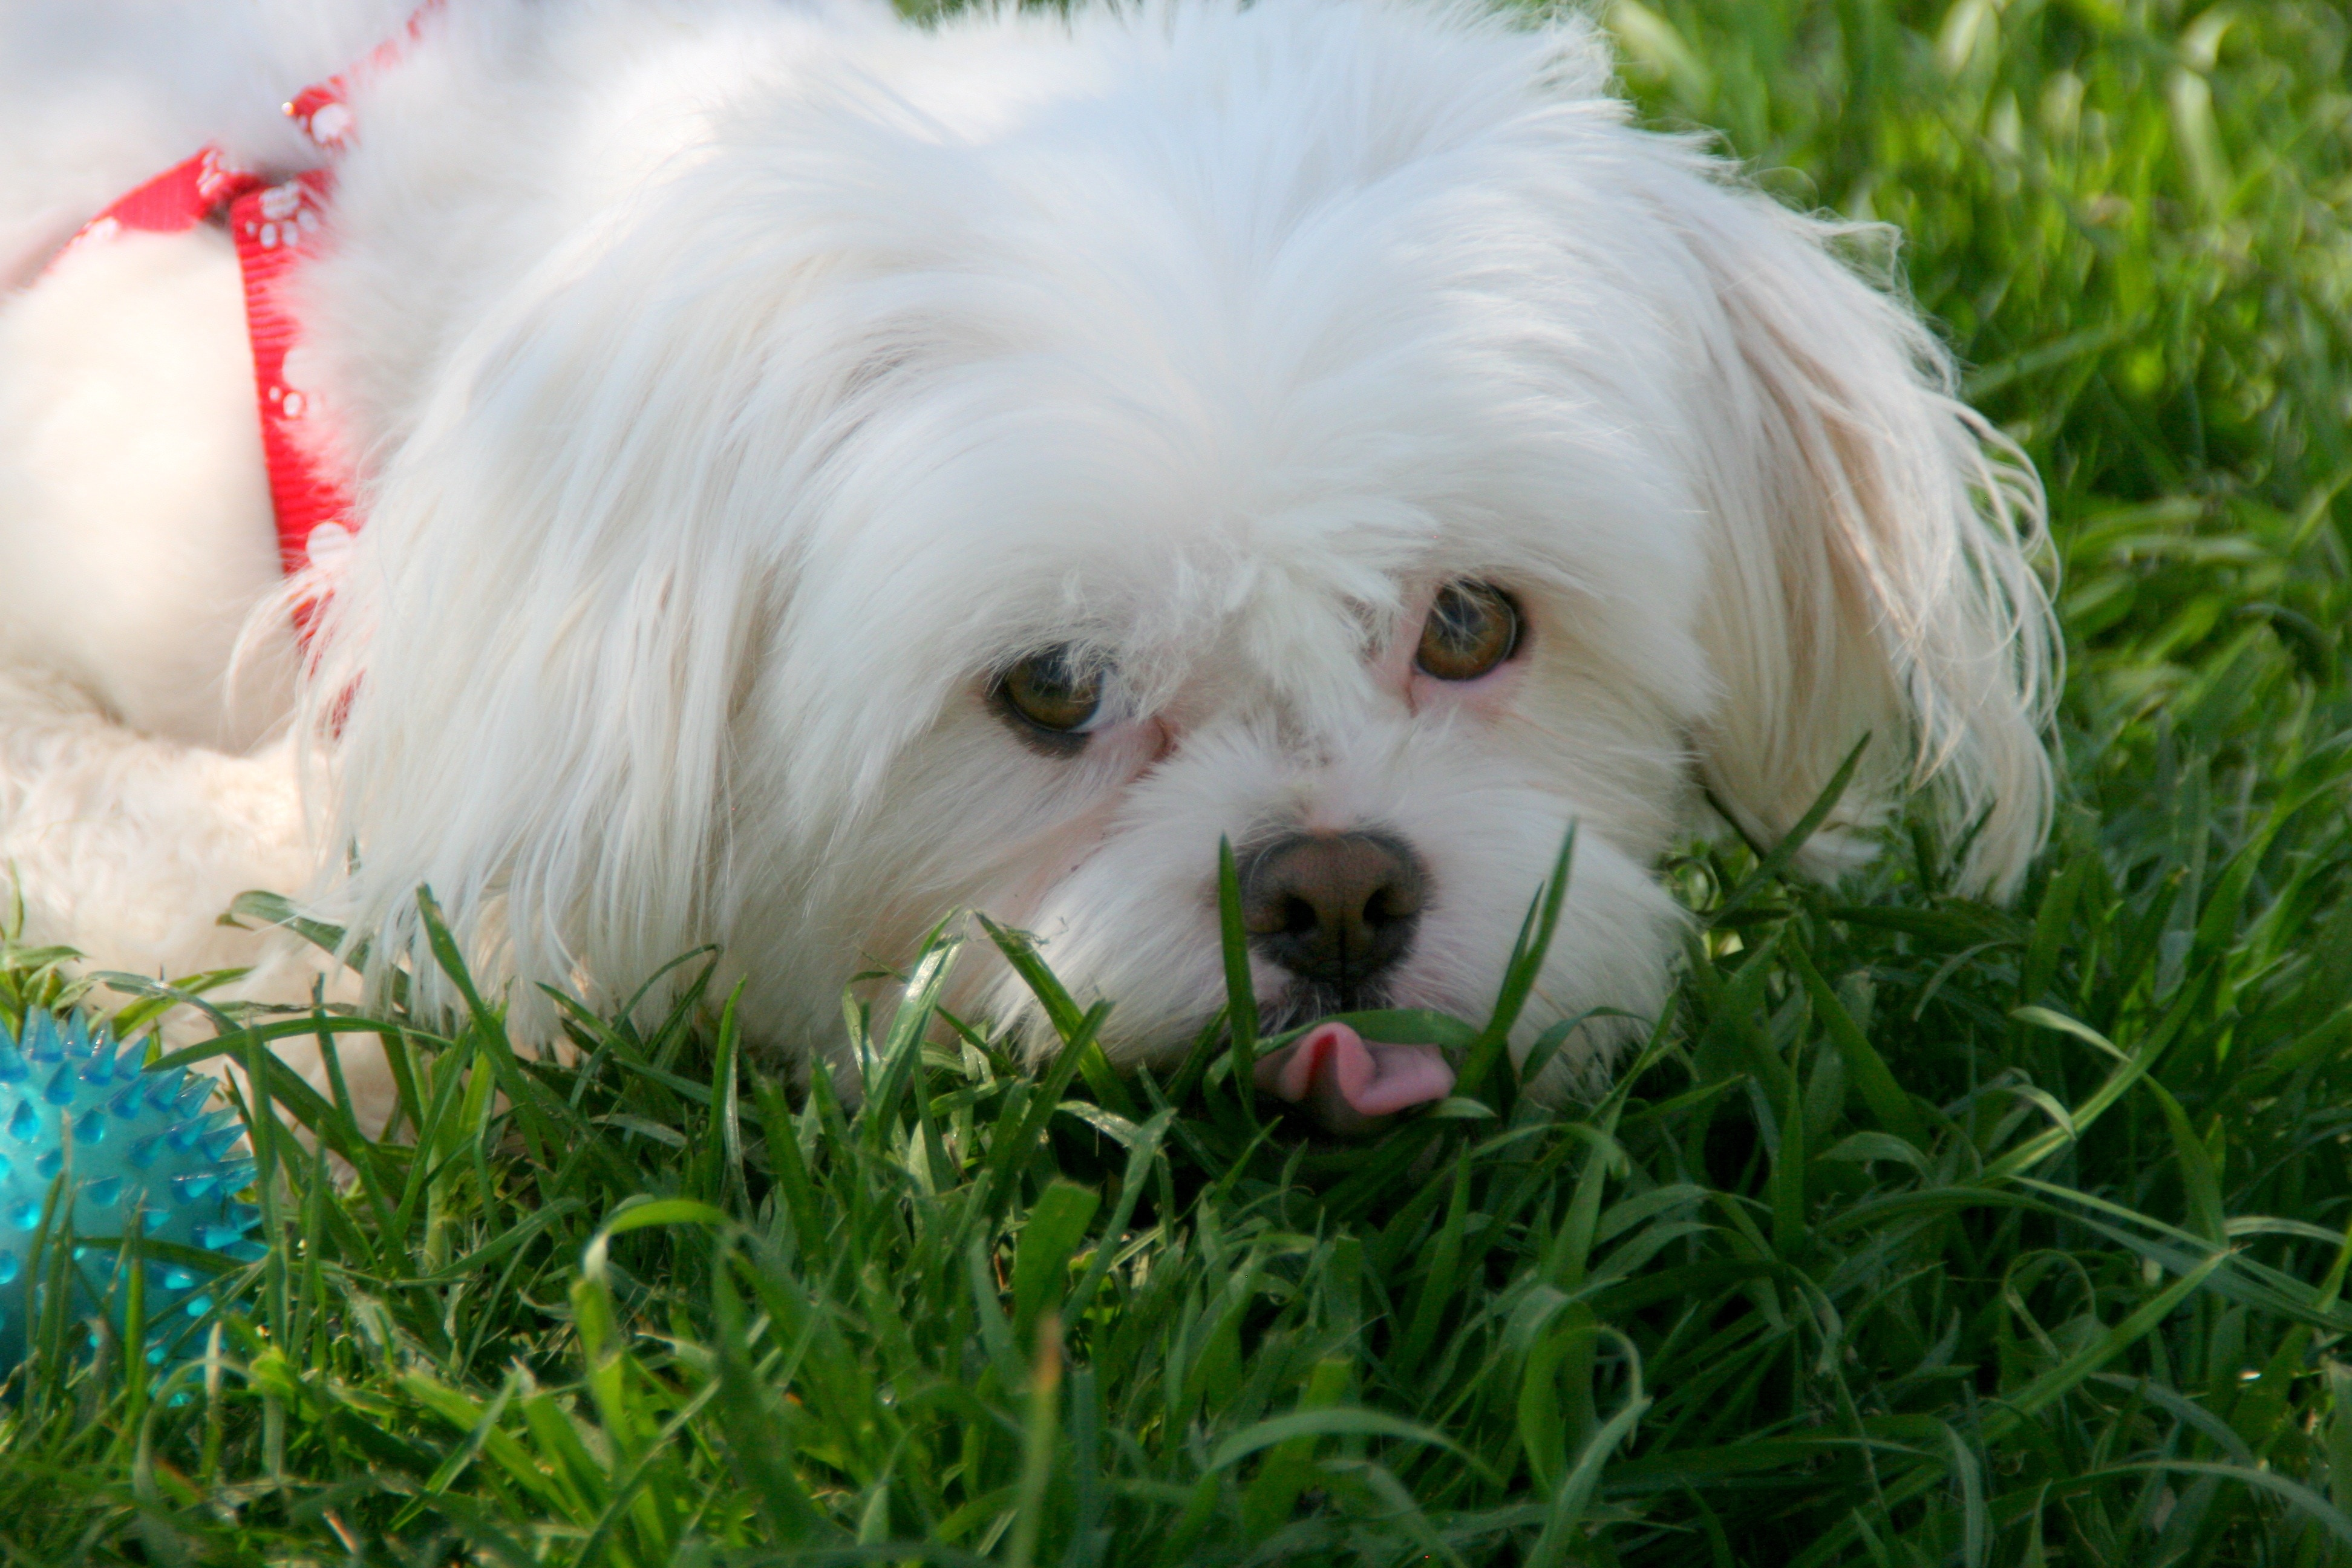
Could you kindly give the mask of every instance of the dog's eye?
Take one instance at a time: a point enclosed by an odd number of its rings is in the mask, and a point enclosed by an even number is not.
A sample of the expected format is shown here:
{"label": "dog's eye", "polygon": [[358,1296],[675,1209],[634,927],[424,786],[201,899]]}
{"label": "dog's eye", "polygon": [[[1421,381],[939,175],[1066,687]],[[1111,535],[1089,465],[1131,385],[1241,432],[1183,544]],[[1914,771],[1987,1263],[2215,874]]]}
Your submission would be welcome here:
{"label": "dog's eye", "polygon": [[1421,670],[1439,679],[1456,682],[1473,680],[1489,672],[1517,651],[1522,637],[1522,620],[1516,604],[1498,589],[1485,584],[1459,582],[1446,585],[1438,595],[1423,629],[1415,662]]}
{"label": "dog's eye", "polygon": [[1102,705],[1106,672],[1100,666],[1084,667],[1075,664],[1067,647],[1055,647],[1028,657],[1003,673],[997,681],[994,693],[999,705],[1018,721],[1060,744],[1076,745],[1095,721]]}

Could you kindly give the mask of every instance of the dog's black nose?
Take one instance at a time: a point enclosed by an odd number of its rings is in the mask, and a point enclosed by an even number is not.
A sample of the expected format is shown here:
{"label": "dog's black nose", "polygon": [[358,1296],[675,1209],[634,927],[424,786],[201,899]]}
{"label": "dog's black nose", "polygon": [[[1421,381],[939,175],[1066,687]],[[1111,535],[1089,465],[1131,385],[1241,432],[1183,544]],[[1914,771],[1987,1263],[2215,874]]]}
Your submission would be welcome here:
{"label": "dog's black nose", "polygon": [[1424,877],[1417,858],[1407,845],[1385,833],[1360,832],[1296,834],[1269,844],[1248,859],[1240,881],[1244,920],[1258,953],[1305,980],[1347,991],[1361,985],[1396,963],[1408,951],[1423,900]]}

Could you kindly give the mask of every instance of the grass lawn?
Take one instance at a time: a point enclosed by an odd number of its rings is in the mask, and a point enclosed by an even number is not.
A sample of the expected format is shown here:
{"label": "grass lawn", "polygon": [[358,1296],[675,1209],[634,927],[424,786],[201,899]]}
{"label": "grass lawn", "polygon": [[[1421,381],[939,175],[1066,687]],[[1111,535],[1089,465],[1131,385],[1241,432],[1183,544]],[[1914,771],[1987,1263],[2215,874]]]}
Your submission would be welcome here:
{"label": "grass lawn", "polygon": [[[917,1026],[949,949],[926,961],[854,1117],[821,1091],[794,1107],[739,1055],[719,996],[648,1033],[583,1018],[578,1070],[518,1061],[495,1015],[394,1032],[413,1089],[414,1142],[366,1144],[335,1107],[285,1086],[283,1106],[357,1169],[352,1186],[264,1123],[261,1235],[278,1239],[198,1356],[166,1375],[59,1353],[84,1336],[58,1321],[0,1405],[0,1560],[9,1563],[988,1563],[2273,1564],[2352,1563],[2352,16],[2338,0],[1626,1],[1604,11],[1654,123],[1718,128],[1785,200],[1899,224],[1901,275],[1970,368],[1970,395],[2028,446],[2049,482],[2072,660],[2062,720],[2068,785],[2053,845],[2012,909],[1946,894],[1951,847],[1911,833],[1847,888],[1792,884],[1747,847],[1693,853],[1675,871],[1704,932],[1667,1018],[1606,1100],[1557,1119],[1513,1103],[1502,1081],[1370,1147],[1314,1156],[1259,1131],[1221,1047],[1164,1080],[1112,1078],[1093,1042],[1118,1016],[1058,1005],[1068,1048],[1042,1080],[1013,1073],[984,1037],[927,1046]],[[13,1018],[71,993],[54,953],[0,953],[0,1007]]]}

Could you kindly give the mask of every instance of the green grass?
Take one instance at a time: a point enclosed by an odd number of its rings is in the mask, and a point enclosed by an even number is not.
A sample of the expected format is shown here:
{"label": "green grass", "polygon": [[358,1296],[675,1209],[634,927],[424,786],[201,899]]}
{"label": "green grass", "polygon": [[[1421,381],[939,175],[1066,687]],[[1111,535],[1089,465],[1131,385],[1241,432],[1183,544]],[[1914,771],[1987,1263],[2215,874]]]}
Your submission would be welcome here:
{"label": "green grass", "polygon": [[[1092,1042],[1108,1019],[1049,993],[1067,1048],[1041,1078],[1015,1073],[987,1037],[923,1043],[944,945],[909,977],[917,1005],[867,1050],[867,1102],[849,1117],[821,1089],[795,1107],[739,1056],[722,997],[646,1032],[583,1017],[578,1068],[520,1060],[490,1011],[440,1031],[411,1020],[279,1019],[228,1043],[245,1059],[271,1034],[386,1030],[406,1068],[411,1142],[368,1144],[340,1110],[276,1076],[279,1109],[351,1163],[354,1184],[264,1121],[265,1226],[282,1239],[196,1359],[155,1380],[78,1357],[61,1323],[0,1407],[0,1552],[7,1562],[1331,1563],[2323,1563],[2352,1562],[2352,699],[2341,637],[2352,602],[2352,16],[2318,0],[2188,10],[2140,2],[1670,4],[1608,10],[1654,121],[1718,127],[1786,198],[1900,223],[1908,287],[1950,330],[1981,405],[2024,440],[2050,481],[2073,661],[2063,721],[2069,792],[2052,851],[2011,910],[1949,896],[1946,847],[1912,834],[1857,884],[1832,891],[1764,876],[1745,847],[1693,855],[1675,874],[1706,931],[1667,1019],[1605,1100],[1557,1119],[1512,1102],[1504,1081],[1364,1149],[1318,1156],[1258,1127],[1219,1046],[1165,1080],[1113,1079]],[[69,999],[57,953],[0,952],[0,1012]]]}

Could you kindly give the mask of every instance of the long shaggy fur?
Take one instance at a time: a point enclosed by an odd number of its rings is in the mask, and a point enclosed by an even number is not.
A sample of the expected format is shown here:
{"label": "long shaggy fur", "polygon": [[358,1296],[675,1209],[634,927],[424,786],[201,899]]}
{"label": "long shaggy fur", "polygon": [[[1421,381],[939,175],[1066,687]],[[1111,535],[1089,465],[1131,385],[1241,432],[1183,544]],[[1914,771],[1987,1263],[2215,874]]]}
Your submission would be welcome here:
{"label": "long shaggy fur", "polygon": [[[1866,732],[1866,767],[1810,855],[1833,875],[1906,791],[1930,789],[1980,889],[2011,889],[2046,830],[2051,618],[2032,567],[2041,496],[2016,451],[1954,398],[1950,365],[1916,318],[1840,261],[1841,227],[1780,209],[1692,142],[1631,129],[1594,29],[1399,0],[1147,0],[905,26],[866,5],[738,0],[449,0],[399,64],[361,79],[327,258],[300,279],[301,363],[325,447],[359,475],[363,521],[298,694],[246,402],[223,403],[245,364],[219,325],[236,271],[218,236],[131,240],[74,258],[0,304],[0,405],[46,413],[0,420],[0,559],[55,588],[1,640],[0,832],[39,923],[111,963],[176,967],[220,948],[140,937],[163,908],[193,931],[231,890],[309,869],[308,898],[387,965],[422,962],[415,889],[430,885],[482,973],[543,1029],[542,984],[621,997],[682,950],[717,941],[773,1047],[822,1051],[850,975],[898,963],[941,917],[970,908],[1035,931],[1066,983],[1116,1000],[1112,1035],[1132,1058],[1174,1049],[1220,1003],[1213,876],[1218,838],[1376,826],[1415,847],[1431,900],[1388,1000],[1476,1013],[1490,1000],[1519,917],[1570,820],[1581,830],[1569,911],[1527,1028],[1595,1006],[1654,1009],[1679,937],[1654,862],[1721,805],[1754,836],[1786,832]],[[382,5],[261,13],[152,55],[92,46],[113,0],[12,16],[0,35],[0,132],[73,165],[0,186],[0,235],[25,263],[90,208],[209,136],[289,165],[253,113],[397,26]],[[1059,646],[1110,671],[1110,720],[1075,757],[1041,755],[991,708],[992,679],[1032,652]],[[1527,614],[1528,646],[1496,674],[1456,688],[1415,670],[1410,652],[1441,584],[1500,584]],[[1002,968],[967,963],[959,1001],[1017,1023],[1028,1004]],[[11,95],[68,58],[107,93]],[[95,116],[143,92],[173,106],[116,135]],[[56,799],[108,747],[144,760]],[[316,762],[307,827],[293,789],[303,752]],[[116,331],[140,311],[191,331]],[[1260,965],[1270,1009],[1293,982]]]}

